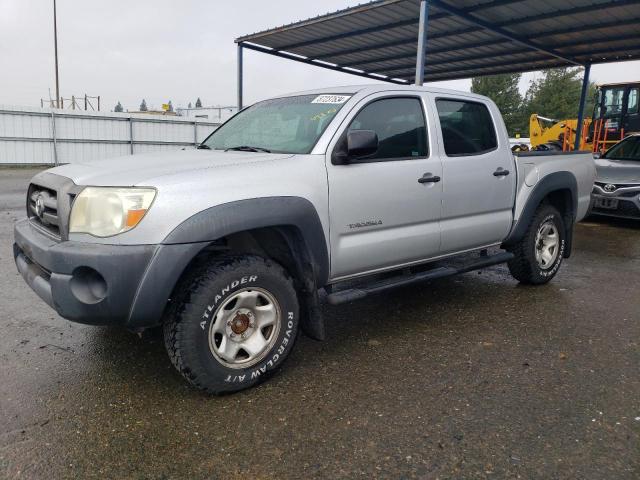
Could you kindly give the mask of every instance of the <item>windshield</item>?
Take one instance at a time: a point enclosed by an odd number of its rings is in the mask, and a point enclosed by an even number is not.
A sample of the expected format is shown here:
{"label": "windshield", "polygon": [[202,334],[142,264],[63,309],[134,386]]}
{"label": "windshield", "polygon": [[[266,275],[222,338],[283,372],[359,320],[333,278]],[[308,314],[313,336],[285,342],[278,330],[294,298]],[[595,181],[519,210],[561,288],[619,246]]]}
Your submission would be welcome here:
{"label": "windshield", "polygon": [[603,156],[603,158],[614,160],[629,160],[640,161],[640,136],[637,135],[629,137],[610,148]]}
{"label": "windshield", "polygon": [[325,129],[350,96],[334,94],[328,95],[317,95],[316,94],[272,99],[257,103],[237,114],[215,131],[203,142],[202,147],[219,150],[231,149],[280,153],[305,154],[310,152]]}
{"label": "windshield", "polygon": [[610,115],[621,114],[623,105],[623,100],[625,89],[624,87],[619,87],[615,88],[609,88],[604,91],[604,116]]}

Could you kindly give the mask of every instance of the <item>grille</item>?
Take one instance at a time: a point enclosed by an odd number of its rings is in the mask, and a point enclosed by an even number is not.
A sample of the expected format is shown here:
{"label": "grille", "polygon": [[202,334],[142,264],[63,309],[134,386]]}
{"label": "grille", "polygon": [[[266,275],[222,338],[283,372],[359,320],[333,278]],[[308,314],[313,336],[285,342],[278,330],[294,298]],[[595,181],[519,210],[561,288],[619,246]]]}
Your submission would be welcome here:
{"label": "grille", "polygon": [[[607,192],[613,195],[619,197],[631,198],[636,196],[640,196],[640,184],[615,184],[616,188],[613,192]],[[608,183],[596,182],[594,184],[604,190],[604,186]],[[623,188],[634,188],[634,190],[623,192],[618,191]],[[592,193],[599,195],[602,193],[594,187]]]}
{"label": "grille", "polygon": [[640,210],[633,202],[620,200],[616,209],[610,209],[594,208],[593,211],[595,213],[600,213],[606,215],[612,215],[624,217],[636,218],[640,218]]}
{"label": "grille", "polygon": [[619,197],[620,196],[623,197],[627,197],[627,198],[631,197],[640,196],[640,190],[636,191],[632,191],[620,193]]}
{"label": "grille", "polygon": [[55,190],[35,184],[31,184],[28,193],[28,216],[31,222],[45,230],[60,239],[60,220],[58,214],[58,196]]}
{"label": "grille", "polygon": [[[632,188],[639,189],[640,185],[636,183],[637,184],[614,184],[616,188],[617,189],[612,192],[608,192],[611,193],[615,193],[619,190],[625,188]],[[608,185],[609,183],[598,182],[594,182],[596,186],[600,187],[600,188],[606,192],[605,188],[604,190],[605,185]],[[635,193],[627,192],[625,193],[631,193],[631,195],[637,194],[640,193],[640,192],[636,191]]]}
{"label": "grille", "polygon": [[[616,189],[632,187],[637,187],[640,185],[636,184],[614,184],[616,187]],[[602,188],[606,185],[610,184],[610,182],[600,182],[596,181],[594,183]]]}

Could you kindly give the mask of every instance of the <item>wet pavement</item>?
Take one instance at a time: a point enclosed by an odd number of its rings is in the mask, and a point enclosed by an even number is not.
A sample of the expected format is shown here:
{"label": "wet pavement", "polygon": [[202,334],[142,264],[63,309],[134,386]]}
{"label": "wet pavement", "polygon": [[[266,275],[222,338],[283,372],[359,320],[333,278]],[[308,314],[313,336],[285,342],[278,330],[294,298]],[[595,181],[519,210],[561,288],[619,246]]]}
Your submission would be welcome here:
{"label": "wet pavement", "polygon": [[340,307],[324,307],[330,338],[321,344],[302,336],[280,374],[258,388],[226,397],[209,397],[189,387],[171,366],[157,330],[140,338],[121,330],[78,325],[62,320],[30,291],[15,270],[11,250],[13,221],[24,216],[24,193],[32,170],[0,170],[0,478],[191,478],[411,478],[636,479],[640,477],[640,223],[595,219],[577,226],[574,253],[551,284],[540,287],[519,287],[503,266],[388,293]]}

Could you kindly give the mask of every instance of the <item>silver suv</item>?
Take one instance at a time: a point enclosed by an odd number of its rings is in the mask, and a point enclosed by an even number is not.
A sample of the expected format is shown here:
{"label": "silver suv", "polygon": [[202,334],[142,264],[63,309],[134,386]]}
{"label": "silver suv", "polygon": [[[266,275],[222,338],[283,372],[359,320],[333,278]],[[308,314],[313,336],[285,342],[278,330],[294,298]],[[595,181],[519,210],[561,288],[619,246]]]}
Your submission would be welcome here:
{"label": "silver suv", "polygon": [[[18,269],[31,288],[64,318],[90,324],[117,324],[135,331],[162,324],[168,353],[177,369],[194,385],[212,393],[231,392],[252,386],[272,374],[290,353],[300,328],[313,338],[324,339],[324,325],[319,306],[319,289],[325,289],[329,303],[353,301],[390,288],[505,263],[518,281],[534,285],[549,282],[571,251],[573,224],[586,214],[596,171],[591,154],[542,152],[513,155],[503,121],[494,103],[482,96],[427,87],[376,85],[345,87],[298,93],[259,102],[237,114],[209,136],[197,150],[159,153],[61,166],[35,175],[27,193],[27,218],[15,224],[15,258]],[[447,261],[469,251],[479,254],[462,264]]]}

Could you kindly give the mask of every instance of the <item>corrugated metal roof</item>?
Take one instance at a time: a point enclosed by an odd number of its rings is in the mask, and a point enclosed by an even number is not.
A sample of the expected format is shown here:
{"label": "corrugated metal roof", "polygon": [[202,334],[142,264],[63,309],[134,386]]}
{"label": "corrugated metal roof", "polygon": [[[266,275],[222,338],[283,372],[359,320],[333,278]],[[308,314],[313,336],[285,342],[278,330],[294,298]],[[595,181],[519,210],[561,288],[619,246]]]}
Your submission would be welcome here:
{"label": "corrugated metal roof", "polygon": [[[436,81],[512,72],[523,72],[555,67],[640,59],[640,0],[430,0],[424,81]],[[378,0],[369,3],[238,38],[236,42],[248,48],[290,59],[362,76],[401,83],[410,83],[414,81],[420,0]]]}

